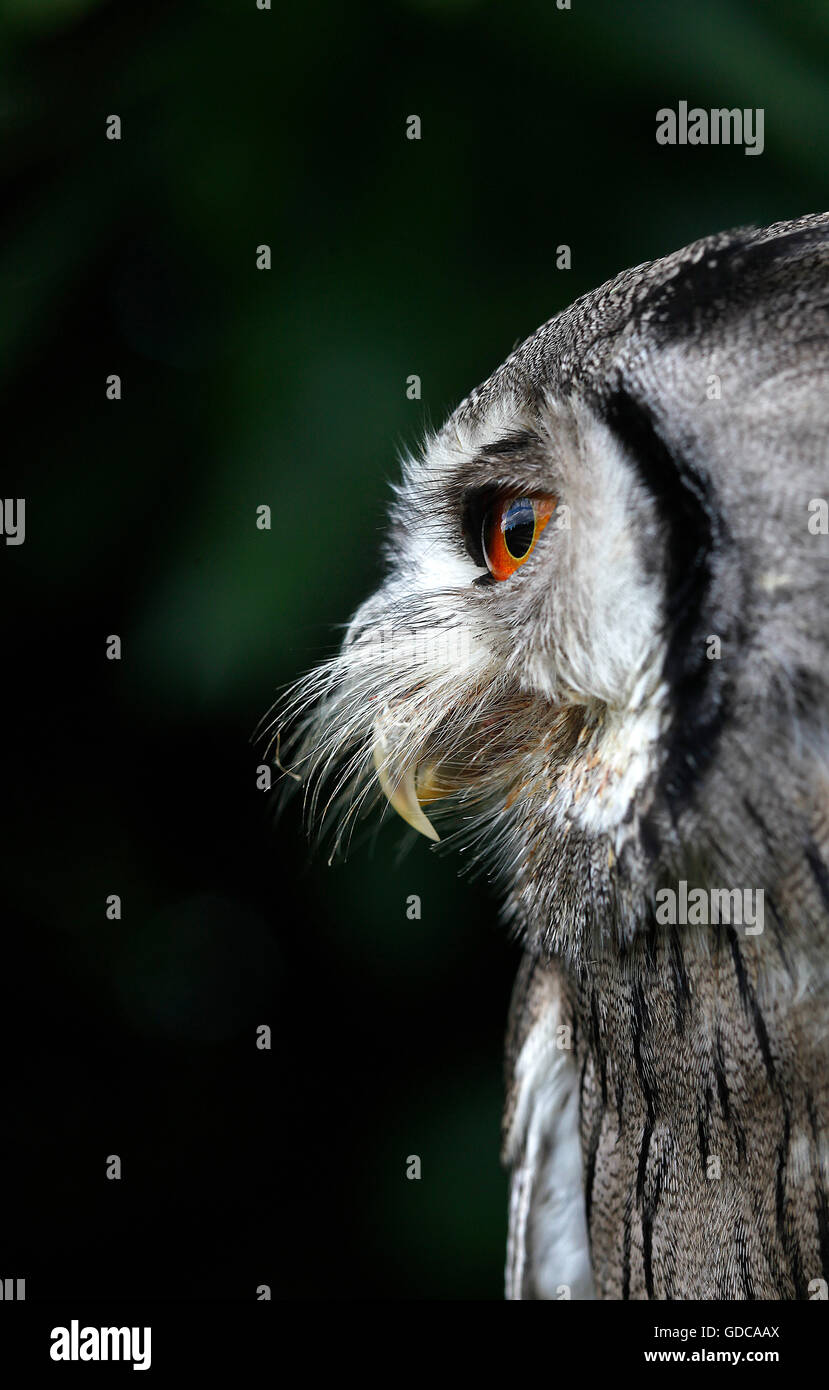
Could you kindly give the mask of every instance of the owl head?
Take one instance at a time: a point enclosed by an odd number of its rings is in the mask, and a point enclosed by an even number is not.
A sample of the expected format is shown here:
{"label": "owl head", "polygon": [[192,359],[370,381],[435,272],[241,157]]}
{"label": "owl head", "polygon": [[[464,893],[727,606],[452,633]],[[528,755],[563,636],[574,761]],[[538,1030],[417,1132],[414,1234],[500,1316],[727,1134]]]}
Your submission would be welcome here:
{"label": "owl head", "polygon": [[829,215],[713,236],[660,260],[624,272],[539,328],[404,463],[386,539],[387,578],[354,615],[339,654],[298,683],[276,714],[280,765],[303,782],[308,814],[344,848],[358,819],[389,803],[414,829],[479,859],[503,885],[508,917],[532,947],[577,955],[610,931],[625,941],[651,919],[655,887],[668,874],[763,885],[793,862],[828,791],[829,539],[814,522],[829,491]]}

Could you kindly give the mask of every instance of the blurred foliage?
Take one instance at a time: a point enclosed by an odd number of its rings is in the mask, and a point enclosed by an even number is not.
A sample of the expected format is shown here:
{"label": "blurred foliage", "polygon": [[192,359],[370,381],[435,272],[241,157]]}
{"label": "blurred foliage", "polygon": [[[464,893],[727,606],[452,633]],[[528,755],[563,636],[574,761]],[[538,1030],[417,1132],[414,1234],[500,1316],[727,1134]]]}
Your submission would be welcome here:
{"label": "blurred foliage", "polygon": [[[774,220],[824,208],[829,108],[827,6],[705,0],[689,5],[578,0],[565,12],[548,0],[393,0],[257,10],[253,1],[8,0],[0,20],[0,148],[7,199],[0,264],[6,495],[27,497],[27,544],[3,551],[14,707],[7,761],[8,855],[17,872],[10,911],[7,1019],[11,1047],[38,1015],[52,1022],[28,1052],[13,1097],[12,1181],[37,1192],[6,1239],[22,1265],[93,1288],[153,1278],[156,1291],[244,1297],[266,1276],[280,1295],[499,1297],[506,1188],[497,1166],[501,1033],[517,954],[497,924],[497,899],[419,842],[400,858],[392,826],[339,869],[305,855],[296,808],[275,829],[252,780],[257,756],[247,740],[277,688],[324,655],[380,573],[378,541],[397,457],[541,321],[614,272],[725,226]],[[735,149],[663,149],[654,143],[654,112],[683,98],[703,106],[763,106],[766,148],[758,159]],[[121,1142],[136,1181],[118,1200],[89,1178],[89,1164]],[[270,1019],[276,1034],[272,1057],[251,1052],[252,1028]],[[117,890],[126,904],[120,924],[104,920],[102,901]],[[120,668],[102,660],[108,632],[125,641]],[[403,1179],[408,1152],[423,1157],[422,1183]],[[104,399],[108,373],[123,376],[123,401]],[[71,1240],[95,1230],[82,1271]],[[138,1229],[149,1233],[141,1270],[130,1254]],[[273,270],[256,271],[255,247],[272,245]],[[572,271],[554,269],[558,243],[572,246]],[[422,141],[404,139],[408,114],[422,116]],[[57,1143],[65,1156],[57,1178],[42,1154]],[[408,894],[423,897],[423,921],[406,920]],[[261,502],[274,509],[270,533],[253,525]],[[103,138],[110,113],[124,122],[120,143]],[[408,374],[422,378],[423,402],[406,400]],[[171,1273],[145,1273],[162,1249]]]}

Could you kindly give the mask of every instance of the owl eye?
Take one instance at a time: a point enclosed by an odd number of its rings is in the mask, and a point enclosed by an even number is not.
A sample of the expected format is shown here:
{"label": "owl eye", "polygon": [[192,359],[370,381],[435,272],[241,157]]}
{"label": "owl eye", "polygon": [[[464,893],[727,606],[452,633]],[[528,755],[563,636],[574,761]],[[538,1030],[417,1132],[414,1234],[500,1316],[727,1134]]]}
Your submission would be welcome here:
{"label": "owl eye", "polygon": [[484,515],[481,531],[481,548],[488,570],[496,581],[508,579],[529,557],[539,536],[546,526],[556,504],[556,497],[506,496],[492,504]]}

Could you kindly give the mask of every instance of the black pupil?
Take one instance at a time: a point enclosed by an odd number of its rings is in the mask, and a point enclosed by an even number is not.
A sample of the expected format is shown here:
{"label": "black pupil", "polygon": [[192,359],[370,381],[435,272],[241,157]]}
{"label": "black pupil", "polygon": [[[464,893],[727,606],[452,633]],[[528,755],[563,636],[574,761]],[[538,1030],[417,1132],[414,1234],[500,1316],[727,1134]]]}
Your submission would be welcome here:
{"label": "black pupil", "polygon": [[532,502],[528,499],[521,499],[510,506],[504,514],[503,523],[503,535],[506,548],[513,559],[522,559],[528,552],[533,542],[535,527],[535,517]]}

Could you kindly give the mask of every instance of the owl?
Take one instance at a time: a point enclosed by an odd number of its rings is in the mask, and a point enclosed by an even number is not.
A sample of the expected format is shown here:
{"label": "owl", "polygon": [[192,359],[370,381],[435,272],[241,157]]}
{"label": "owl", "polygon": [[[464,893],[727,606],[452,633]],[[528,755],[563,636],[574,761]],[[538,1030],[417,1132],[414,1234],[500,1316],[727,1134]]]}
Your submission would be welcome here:
{"label": "owl", "polygon": [[291,688],[273,722],[277,765],[302,785],[308,816],[345,850],[357,821],[389,806],[424,837],[486,865],[522,954],[507,1032],[503,1159],[510,1171],[505,1295],[510,1299],[805,1299],[824,1296],[829,1277],[827,983],[829,884],[829,214],[714,235],[620,274],[538,328],[404,463],[391,508],[385,580],[355,613],[338,654]]}

